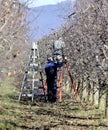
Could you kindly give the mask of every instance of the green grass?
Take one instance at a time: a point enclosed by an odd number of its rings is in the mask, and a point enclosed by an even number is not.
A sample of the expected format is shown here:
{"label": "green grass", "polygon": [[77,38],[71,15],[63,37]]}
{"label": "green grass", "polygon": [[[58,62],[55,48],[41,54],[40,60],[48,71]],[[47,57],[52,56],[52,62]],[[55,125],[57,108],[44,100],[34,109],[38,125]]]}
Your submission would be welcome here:
{"label": "green grass", "polygon": [[4,130],[7,129],[12,129],[14,125],[15,126],[17,123],[18,125],[18,122],[16,118],[17,114],[19,116],[21,113],[22,112],[18,110],[20,109],[18,109],[20,105],[19,106],[18,99],[18,90],[12,83],[12,79],[6,79],[2,84],[0,87],[0,129]]}
{"label": "green grass", "polygon": [[[103,129],[105,125],[108,125],[108,123],[107,119],[103,119],[102,115],[102,111],[101,111],[98,109],[93,108],[90,104],[83,103],[77,102],[79,103],[72,102],[72,99],[69,99],[69,101],[65,99],[64,100],[62,103],[52,104],[45,103],[39,102],[35,105],[31,106],[32,105],[26,105],[19,103],[18,99],[19,93],[19,89],[18,89],[12,84],[13,80],[11,79],[6,79],[0,87],[0,130],[21,130],[32,129],[32,127],[34,128],[47,126],[49,123],[50,125],[52,121],[53,122],[57,124],[61,124],[66,121],[67,122],[68,121],[72,126],[70,124],[70,128],[74,126],[75,122],[79,122],[77,123],[82,126],[84,124],[90,124],[91,127],[95,127],[95,125],[102,125]],[[87,128],[85,127],[85,130],[90,130]],[[60,126],[55,126],[59,129]],[[104,130],[107,130],[107,128],[105,127],[106,129]],[[51,128],[50,127],[50,126],[47,127]],[[90,116],[90,121],[89,119]],[[65,122],[64,125],[65,127]],[[54,125],[53,123],[52,126]],[[79,129],[80,125],[78,128]]]}

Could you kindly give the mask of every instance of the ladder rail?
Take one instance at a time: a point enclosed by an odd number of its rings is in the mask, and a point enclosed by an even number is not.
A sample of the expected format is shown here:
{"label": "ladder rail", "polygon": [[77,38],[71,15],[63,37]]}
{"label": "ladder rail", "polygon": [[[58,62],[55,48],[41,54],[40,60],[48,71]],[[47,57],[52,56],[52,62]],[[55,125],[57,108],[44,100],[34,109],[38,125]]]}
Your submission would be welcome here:
{"label": "ladder rail", "polygon": [[[19,99],[20,100],[22,95],[22,91],[24,87],[24,83],[26,79],[27,75],[26,77],[25,73],[23,79],[20,90]],[[30,50],[29,59],[27,63],[25,68],[25,72],[27,72],[27,69],[30,63],[31,57],[31,52]]]}

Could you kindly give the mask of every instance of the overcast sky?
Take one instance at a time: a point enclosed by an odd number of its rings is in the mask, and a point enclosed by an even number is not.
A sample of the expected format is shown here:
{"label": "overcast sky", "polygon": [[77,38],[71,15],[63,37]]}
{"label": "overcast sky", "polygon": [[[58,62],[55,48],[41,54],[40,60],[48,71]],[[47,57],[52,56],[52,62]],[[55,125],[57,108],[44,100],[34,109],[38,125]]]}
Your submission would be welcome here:
{"label": "overcast sky", "polygon": [[[58,2],[67,1],[65,0],[19,0],[24,2],[28,1],[30,2],[27,2],[28,7],[36,7],[44,5],[55,4],[60,3]],[[71,0],[73,1],[75,0]],[[68,0],[68,1],[69,1],[70,0]]]}

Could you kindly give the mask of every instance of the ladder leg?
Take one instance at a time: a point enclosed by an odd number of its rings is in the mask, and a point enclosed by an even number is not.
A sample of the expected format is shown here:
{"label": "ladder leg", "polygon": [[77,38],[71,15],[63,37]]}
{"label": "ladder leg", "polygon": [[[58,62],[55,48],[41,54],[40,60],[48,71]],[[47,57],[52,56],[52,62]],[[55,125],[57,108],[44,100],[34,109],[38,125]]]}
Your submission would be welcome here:
{"label": "ladder leg", "polygon": [[78,96],[78,92],[76,88],[76,86],[73,80],[72,76],[70,72],[68,63],[66,63],[66,67],[68,72],[69,78],[70,76],[71,84],[72,86],[76,95],[77,98]]}

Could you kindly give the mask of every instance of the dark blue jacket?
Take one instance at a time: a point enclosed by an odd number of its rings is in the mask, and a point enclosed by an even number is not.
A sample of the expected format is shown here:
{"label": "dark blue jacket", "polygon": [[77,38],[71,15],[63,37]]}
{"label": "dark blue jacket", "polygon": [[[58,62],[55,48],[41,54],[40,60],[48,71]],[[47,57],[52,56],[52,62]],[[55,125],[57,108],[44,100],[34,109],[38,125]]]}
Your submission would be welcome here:
{"label": "dark blue jacket", "polygon": [[57,67],[56,63],[52,62],[54,61],[49,61],[45,66],[45,70],[47,78],[47,79],[51,79],[52,80],[57,78]]}

